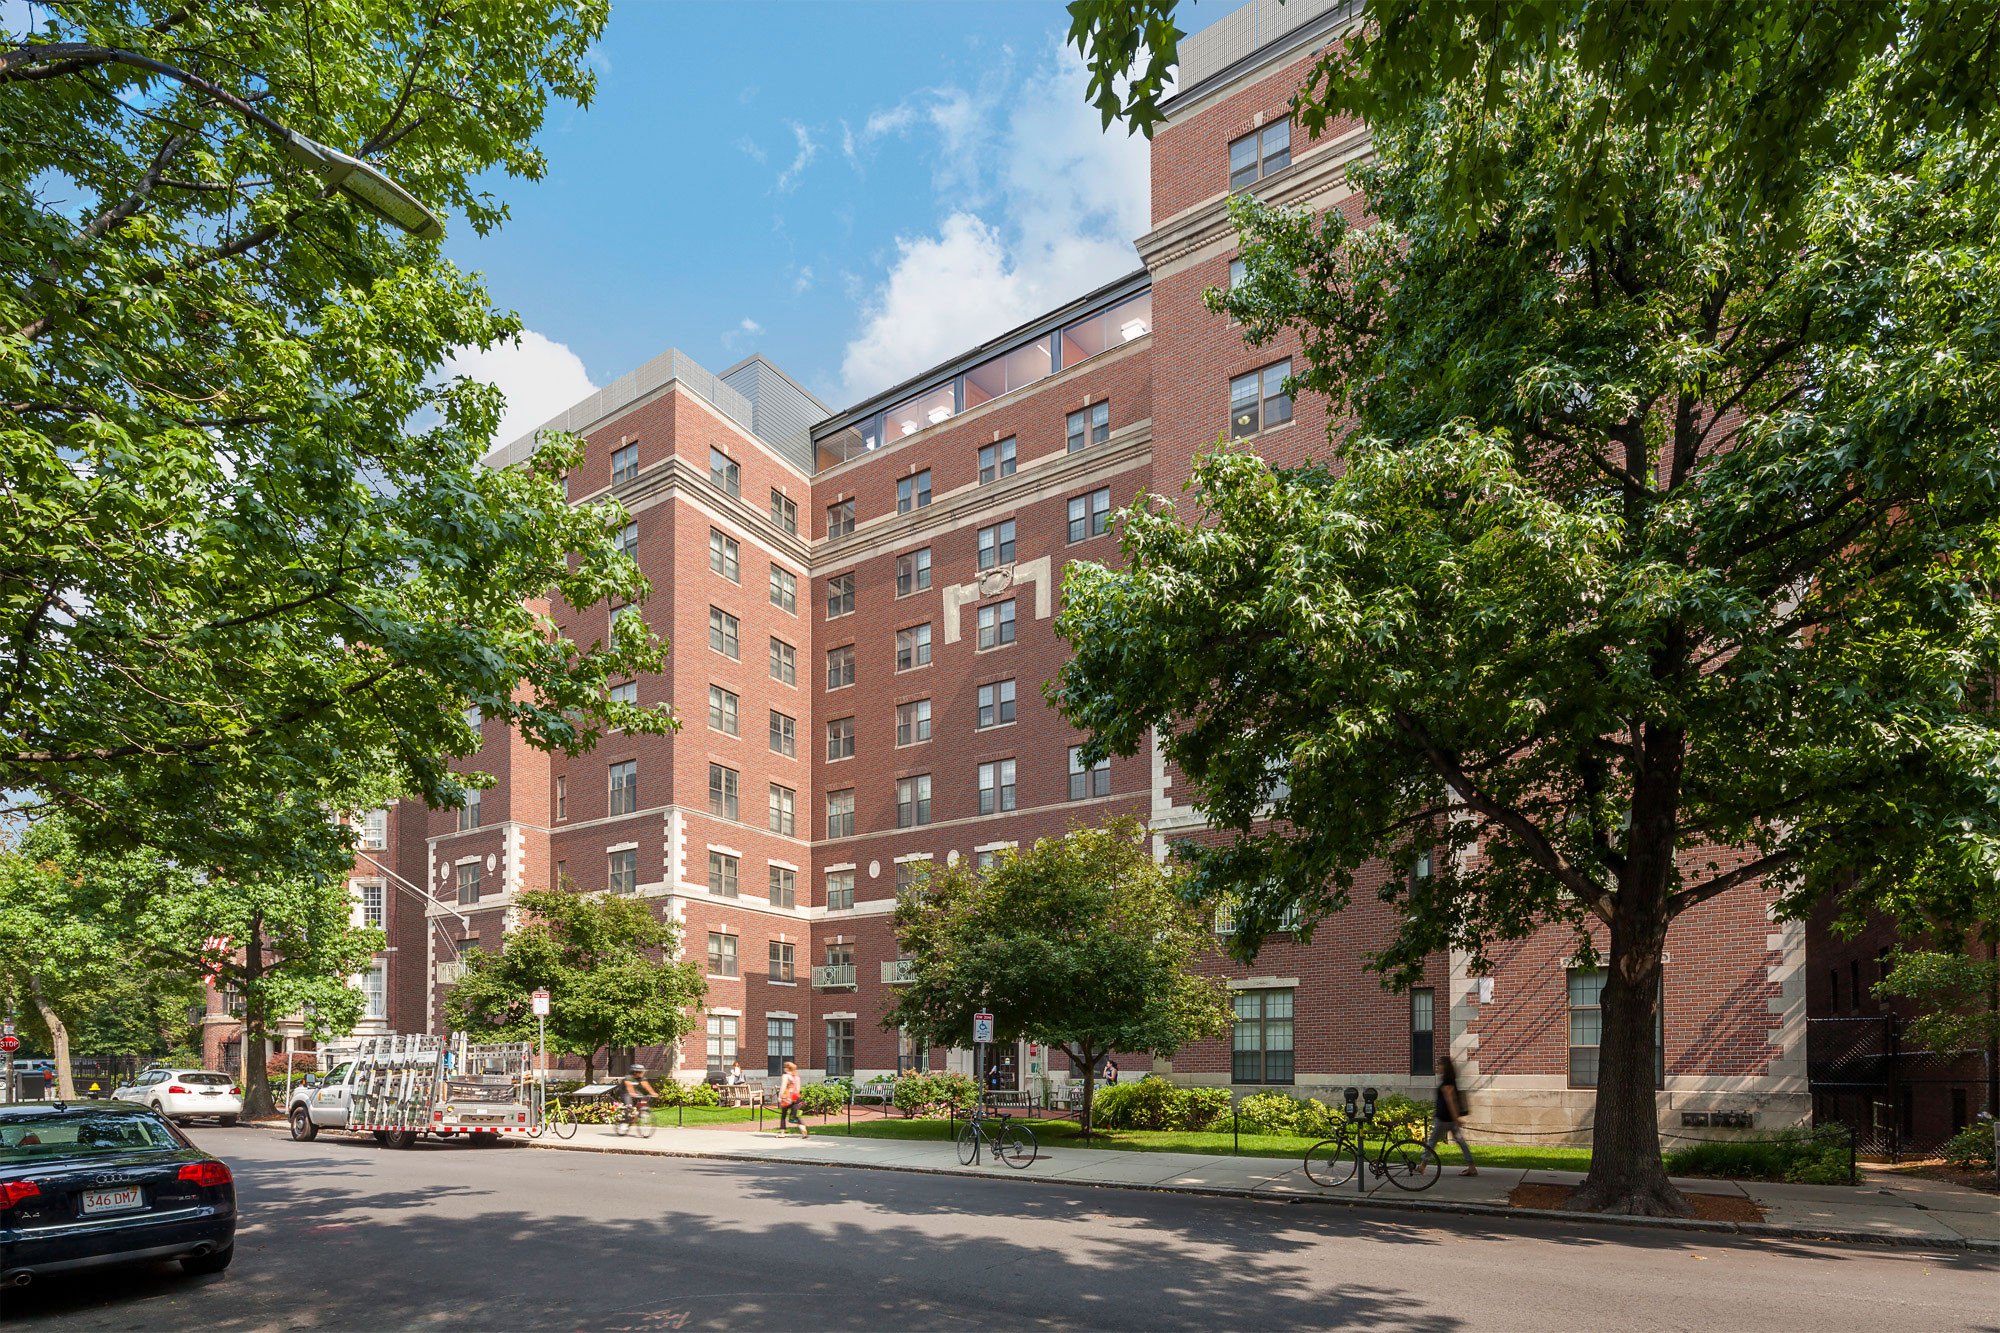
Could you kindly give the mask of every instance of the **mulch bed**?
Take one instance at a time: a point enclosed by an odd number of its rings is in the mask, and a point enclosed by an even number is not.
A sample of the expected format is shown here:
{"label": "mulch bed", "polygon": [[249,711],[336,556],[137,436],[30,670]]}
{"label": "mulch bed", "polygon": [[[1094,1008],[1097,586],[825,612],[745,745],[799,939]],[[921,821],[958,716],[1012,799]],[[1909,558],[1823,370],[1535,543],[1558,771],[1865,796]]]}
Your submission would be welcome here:
{"label": "mulch bed", "polygon": [[2000,1179],[1989,1169],[1966,1170],[1949,1165],[1940,1160],[1910,1162],[1891,1166],[1875,1164],[1869,1174],[1877,1172],[1889,1176],[1906,1175],[1941,1181],[1989,1193],[2000,1194]]}
{"label": "mulch bed", "polygon": [[[1764,1220],[1762,1211],[1755,1202],[1746,1197],[1684,1192],[1683,1196],[1693,1210],[1692,1217],[1705,1221],[1758,1223]],[[1526,1183],[1515,1186],[1507,1200],[1514,1207],[1542,1209],[1566,1209],[1575,1190],[1574,1186]]]}

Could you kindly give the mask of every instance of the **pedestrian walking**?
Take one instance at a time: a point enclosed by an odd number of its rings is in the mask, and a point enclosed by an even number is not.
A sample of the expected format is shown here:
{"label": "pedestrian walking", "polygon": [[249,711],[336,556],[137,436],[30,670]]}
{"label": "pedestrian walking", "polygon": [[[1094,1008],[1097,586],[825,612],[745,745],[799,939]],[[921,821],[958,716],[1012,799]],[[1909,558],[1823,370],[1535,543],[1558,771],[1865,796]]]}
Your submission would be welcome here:
{"label": "pedestrian walking", "polygon": [[1463,1127],[1463,1121],[1466,1103],[1458,1084],[1455,1066],[1448,1054],[1439,1058],[1439,1071],[1433,1120],[1426,1143],[1426,1147],[1436,1147],[1448,1133],[1461,1150],[1466,1164],[1460,1175],[1470,1177],[1478,1174]]}
{"label": "pedestrian walking", "polygon": [[788,1122],[797,1124],[801,1138],[809,1136],[799,1108],[802,1100],[801,1083],[795,1062],[786,1061],[779,1091],[779,1102],[781,1114],[779,1133],[785,1132]]}

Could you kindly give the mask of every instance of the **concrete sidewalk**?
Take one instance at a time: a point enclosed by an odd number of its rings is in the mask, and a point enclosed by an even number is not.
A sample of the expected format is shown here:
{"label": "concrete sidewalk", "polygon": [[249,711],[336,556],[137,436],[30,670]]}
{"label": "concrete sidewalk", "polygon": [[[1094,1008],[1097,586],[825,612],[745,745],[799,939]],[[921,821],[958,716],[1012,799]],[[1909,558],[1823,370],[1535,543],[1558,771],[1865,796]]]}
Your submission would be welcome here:
{"label": "concrete sidewalk", "polygon": [[1507,1197],[1519,1183],[1578,1184],[1582,1173],[1485,1168],[1474,1178],[1459,1177],[1452,1168],[1423,1193],[1407,1193],[1385,1183],[1364,1194],[1353,1182],[1332,1191],[1312,1183],[1298,1162],[1285,1159],[1044,1147],[1031,1165],[1017,1170],[987,1159],[977,1167],[960,1166],[952,1145],[941,1141],[787,1135],[662,1127],[649,1139],[617,1135],[607,1126],[584,1125],[569,1142],[546,1136],[529,1144],[540,1149],[644,1154],[988,1177],[1067,1185],[1169,1191],[1308,1203],[1544,1218],[1774,1237],[1846,1240],[2000,1252],[2000,1197],[1938,1181],[1898,1177],[1892,1182],[1865,1176],[1857,1188],[1677,1178],[1677,1187],[1698,1193],[1746,1196],[1764,1208],[1765,1223],[1633,1218],[1511,1207]]}

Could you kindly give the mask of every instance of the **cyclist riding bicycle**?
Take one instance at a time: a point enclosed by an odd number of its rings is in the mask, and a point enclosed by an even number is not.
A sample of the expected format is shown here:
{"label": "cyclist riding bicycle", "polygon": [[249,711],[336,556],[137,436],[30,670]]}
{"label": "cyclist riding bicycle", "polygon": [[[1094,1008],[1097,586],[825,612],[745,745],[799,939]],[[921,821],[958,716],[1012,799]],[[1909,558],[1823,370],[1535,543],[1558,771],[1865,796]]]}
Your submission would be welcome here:
{"label": "cyclist riding bicycle", "polygon": [[649,1100],[657,1097],[657,1093],[647,1080],[645,1066],[633,1065],[621,1082],[619,1094],[621,1103],[629,1112],[644,1105]]}

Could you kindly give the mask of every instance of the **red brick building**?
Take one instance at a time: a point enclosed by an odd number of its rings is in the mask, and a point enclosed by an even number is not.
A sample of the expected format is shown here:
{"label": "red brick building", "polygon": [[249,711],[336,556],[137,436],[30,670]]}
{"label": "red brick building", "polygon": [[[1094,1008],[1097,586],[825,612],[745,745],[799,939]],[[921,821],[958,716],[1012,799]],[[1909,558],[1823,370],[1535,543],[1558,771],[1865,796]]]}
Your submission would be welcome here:
{"label": "red brick building", "polygon": [[[803,1068],[868,1076],[948,1055],[913,1051],[880,1023],[898,959],[887,917],[909,866],[974,857],[1124,813],[1146,820],[1163,855],[1168,837],[1205,836],[1198,816],[1157,755],[1079,772],[1073,733],[1042,703],[1041,688],[1065,659],[1051,626],[1066,562],[1118,558],[1107,517],[1143,491],[1179,497],[1194,455],[1224,433],[1284,463],[1327,447],[1325,404],[1281,393],[1293,342],[1252,349],[1200,293],[1229,281],[1236,243],[1226,204],[1239,189],[1301,208],[1363,210],[1344,168],[1370,148],[1364,127],[1336,125],[1315,142],[1290,125],[1285,107],[1313,56],[1349,19],[1327,0],[1257,0],[1182,45],[1181,83],[1152,146],[1152,220],[1135,273],[839,413],[757,356],[715,376],[672,350],[548,424],[583,433],[590,447],[568,485],[577,503],[615,494],[634,515],[628,539],[654,590],[641,607],[554,612],[566,634],[595,640],[614,614],[638,614],[674,645],[668,672],[629,683],[639,702],[672,705],[683,725],[673,737],[615,738],[578,761],[537,755],[490,723],[476,766],[497,776],[474,817],[400,809],[397,866],[431,896],[428,917],[395,916],[390,1018],[398,1028],[436,1027],[460,946],[498,943],[517,892],[555,880],[642,896],[682,927],[685,954],[710,961],[706,1033],[651,1060],[692,1079],[736,1056],[753,1072],[795,1057]],[[1334,1096],[1348,1082],[1427,1093],[1431,1052],[1451,1049],[1480,1090],[1479,1120],[1504,1129],[1566,1129],[1586,1120],[1594,1099],[1595,985],[1557,931],[1502,949],[1490,976],[1473,978],[1464,956],[1438,956],[1415,994],[1387,994],[1361,963],[1389,925],[1364,892],[1308,946],[1275,939],[1251,968],[1212,958],[1236,994],[1239,1022],[1230,1040],[1189,1048],[1157,1071],[1178,1080]],[[1772,923],[1770,893],[1753,886],[1706,903],[1673,928],[1665,987],[1662,1125],[1687,1112],[1746,1111],[1763,1127],[1805,1116],[1803,928]],[[1014,1052],[1019,1078],[1062,1077],[1041,1050]],[[506,467],[532,447],[525,439],[490,457]]]}

